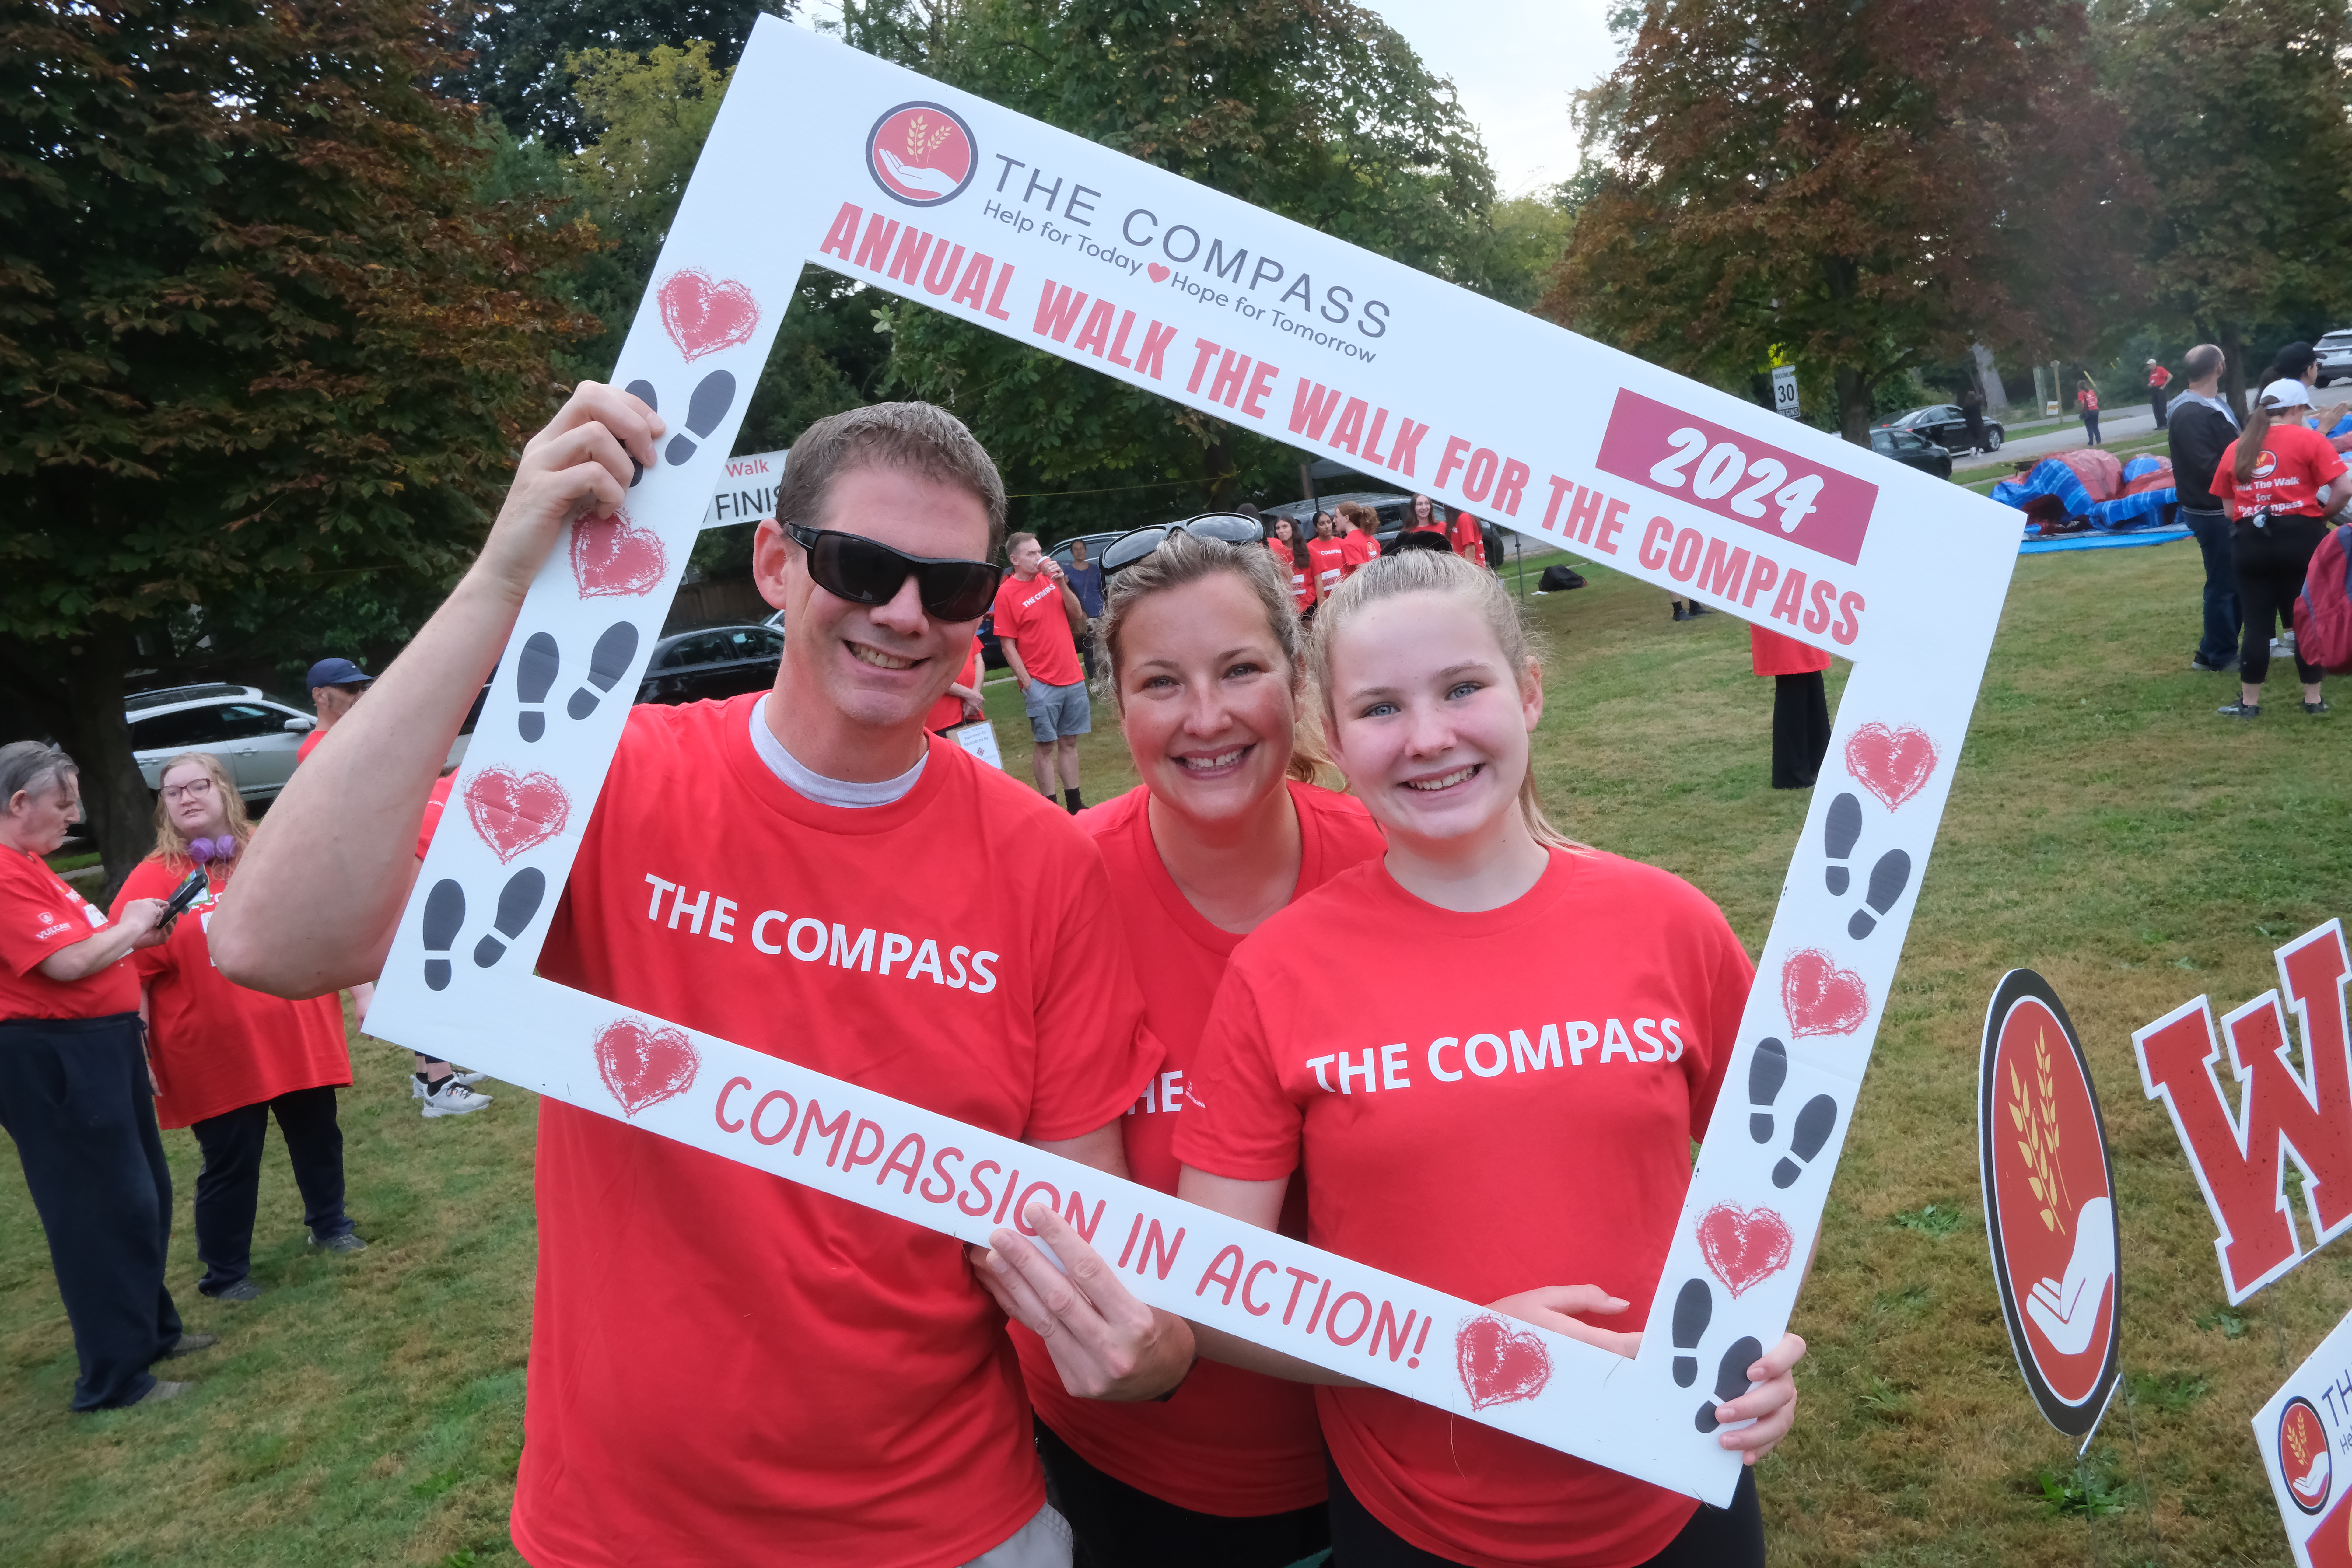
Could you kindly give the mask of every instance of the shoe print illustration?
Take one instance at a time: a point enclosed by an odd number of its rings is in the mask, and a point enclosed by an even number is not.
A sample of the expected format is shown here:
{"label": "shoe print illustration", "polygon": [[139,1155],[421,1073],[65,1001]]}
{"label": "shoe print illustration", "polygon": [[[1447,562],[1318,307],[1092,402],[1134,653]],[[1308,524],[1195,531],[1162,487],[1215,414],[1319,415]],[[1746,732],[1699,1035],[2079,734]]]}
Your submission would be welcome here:
{"label": "shoe print illustration", "polygon": [[2021,1372],[2044,1417],[2068,1436],[2082,1437],[2095,1424],[2117,1370],[2119,1261],[2111,1170],[2095,1092],[2072,1023],[2048,983],[2030,970],[2004,975],[1989,1011],[1979,1071],[1979,1150],[1989,1237],[2005,1317]]}

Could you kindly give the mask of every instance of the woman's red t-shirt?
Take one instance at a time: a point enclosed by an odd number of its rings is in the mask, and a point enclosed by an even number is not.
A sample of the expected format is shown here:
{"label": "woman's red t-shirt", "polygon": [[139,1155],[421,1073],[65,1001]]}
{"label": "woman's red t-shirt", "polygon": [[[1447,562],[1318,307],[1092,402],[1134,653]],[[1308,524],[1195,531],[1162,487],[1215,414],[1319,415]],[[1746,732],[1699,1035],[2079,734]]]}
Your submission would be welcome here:
{"label": "woman's red t-shirt", "polygon": [[[236,985],[221,974],[208,953],[208,928],[226,879],[211,878],[206,893],[182,913],[164,943],[131,952],[129,963],[149,992],[149,1051],[159,1090],[156,1110],[161,1127],[180,1128],[298,1089],[351,1084],[352,1079],[340,994],[291,1002]],[[173,868],[152,855],[133,869],[115,900],[116,916],[131,899],[168,897],[193,867],[184,861]]]}
{"label": "woman's red t-shirt", "polygon": [[[1259,1516],[1314,1506],[1327,1495],[1324,1448],[1310,1388],[1202,1360],[1173,1397],[1163,1403],[1109,1403],[1068,1395],[1042,1341],[1017,1325],[1013,1331],[1039,1416],[1091,1466],[1181,1509],[1226,1517]],[[1162,1192],[1175,1192],[1179,1168],[1172,1143],[1210,1006],[1239,936],[1213,926],[1192,907],[1171,878],[1150,836],[1148,789],[1139,787],[1078,816],[1100,850],[1144,995],[1146,1022],[1165,1053],[1145,1093],[1125,1117],[1125,1148],[1131,1179]],[[1291,781],[1301,833],[1301,859],[1294,900],[1385,849],[1385,841],[1363,805],[1351,796]]]}
{"label": "woman's red t-shirt", "polygon": [[1380,542],[1374,535],[1360,531],[1349,532],[1341,542],[1344,552],[1343,581],[1372,561],[1381,558]]}
{"label": "woman's red t-shirt", "polygon": [[1483,531],[1475,519],[1465,512],[1457,512],[1450,535],[1451,542],[1456,553],[1483,568],[1486,563]]}
{"label": "woman's red t-shirt", "polygon": [[50,868],[40,855],[0,845],[0,1019],[37,1018],[61,1019],[101,1017],[137,1010],[140,991],[136,975],[122,959],[76,982],[59,982],[41,973],[38,966],[53,955],[89,938],[110,923],[107,913],[87,900]]}
{"label": "woman's red t-shirt", "polygon": [[[1507,907],[1476,914],[1446,911],[1406,893],[1377,860],[1358,866],[1272,918],[1236,950],[1213,1008],[1174,1145],[1183,1163],[1228,1179],[1276,1181],[1304,1165],[1313,1245],[1480,1303],[1548,1285],[1595,1283],[1631,1302],[1611,1326],[1638,1326],[1646,1317],[1689,1181],[1692,1146],[1710,1117],[1754,972],[1747,954],[1712,902],[1671,874],[1605,853],[1556,849],[1536,887]],[[1623,1568],[1661,1552],[1694,1513],[1692,1500],[1381,1389],[1317,1388],[1326,1441],[1352,1491],[1379,1520],[1414,1546],[1475,1568]],[[1412,960],[1366,983],[1361,959],[1365,931]]]}
{"label": "woman's red t-shirt", "polygon": [[1307,549],[1316,580],[1318,600],[1331,594],[1344,578],[1346,559],[1345,545],[1340,540],[1318,537],[1308,542]]}
{"label": "woman's red t-shirt", "polygon": [[2266,433],[2253,478],[2241,486],[2235,476],[2239,443],[2233,440],[2221,455],[2210,487],[2212,493],[2231,507],[2233,518],[2266,510],[2276,514],[2320,517],[2327,510],[2317,496],[2317,489],[2342,478],[2347,466],[2328,439],[2299,424],[2275,425]]}
{"label": "woman's red t-shirt", "polygon": [[[963,722],[961,700],[949,693],[935,702],[926,718],[925,728],[934,732],[959,725]],[[974,690],[979,690],[982,649],[981,640],[975,636],[966,662],[956,679],[956,682]]]}
{"label": "woman's red t-shirt", "polygon": [[1314,581],[1307,569],[1298,564],[1290,545],[1276,538],[1269,538],[1267,543],[1281,566],[1289,573],[1295,608],[1302,613],[1317,602]]}
{"label": "woman's red t-shirt", "polygon": [[1828,670],[1832,660],[1827,652],[1751,624],[1751,662],[1754,674],[1760,677],[1800,674]]}

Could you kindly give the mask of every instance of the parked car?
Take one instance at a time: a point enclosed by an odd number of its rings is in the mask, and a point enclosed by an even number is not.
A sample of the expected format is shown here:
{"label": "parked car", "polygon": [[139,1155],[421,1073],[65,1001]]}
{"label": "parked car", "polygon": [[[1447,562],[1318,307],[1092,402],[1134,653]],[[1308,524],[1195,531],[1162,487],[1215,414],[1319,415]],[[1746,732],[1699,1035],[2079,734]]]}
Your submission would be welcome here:
{"label": "parked car", "polygon": [[[1881,422],[1876,428],[1906,431],[1948,450],[1968,451],[1970,446],[1965,412],[1957,405],[1948,404],[1915,408],[1893,419]],[[2005,442],[2005,428],[1997,421],[1987,417],[1984,421],[1986,451],[1999,450]]]}
{"label": "parked car", "polygon": [[1262,510],[1267,520],[1278,515],[1291,519],[1296,526],[1310,524],[1315,512],[1333,510],[1341,502],[1351,502],[1371,508],[1379,515],[1380,526],[1376,532],[1384,542],[1402,530],[1411,510],[1411,496],[1382,492],[1349,492],[1318,497],[1314,500],[1283,503]]}
{"label": "parked car", "polygon": [[1881,427],[1871,431],[1871,445],[1874,451],[1913,468],[1937,477],[1948,479],[1952,471],[1951,455],[1945,448],[1906,429]]}
{"label": "parked car", "polygon": [[[150,791],[159,789],[162,768],[172,757],[194,750],[218,754],[228,766],[248,807],[264,805],[279,794],[294,771],[299,743],[316,725],[316,716],[289,702],[266,696],[257,687],[212,682],[132,693],[124,701],[135,761]],[[487,684],[473,704],[445,763],[453,768],[462,761],[488,689]]]}
{"label": "parked car", "polygon": [[2318,359],[2316,385],[2326,387],[2337,379],[2352,380],[2352,329],[2329,331],[2314,345]]}
{"label": "parked car", "polygon": [[783,647],[782,632],[766,626],[739,625],[691,630],[663,638],[655,646],[635,699],[636,702],[677,704],[768,689],[775,683]]}
{"label": "parked car", "polygon": [[1047,553],[1066,570],[1072,563],[1071,545],[1082,540],[1087,545],[1090,563],[1099,565],[1105,547],[1129,531],[1122,530],[1104,532],[1087,533],[1064,540],[1053,545]]}

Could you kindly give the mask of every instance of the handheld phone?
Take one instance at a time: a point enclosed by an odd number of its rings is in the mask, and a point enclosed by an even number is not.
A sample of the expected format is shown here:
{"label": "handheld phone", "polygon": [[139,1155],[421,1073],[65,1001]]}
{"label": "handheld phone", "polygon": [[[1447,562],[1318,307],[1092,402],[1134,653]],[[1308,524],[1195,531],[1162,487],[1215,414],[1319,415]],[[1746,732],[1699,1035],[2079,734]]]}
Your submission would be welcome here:
{"label": "handheld phone", "polygon": [[161,926],[173,921],[205,891],[207,885],[206,874],[201,868],[191,872],[172,893],[157,923]]}

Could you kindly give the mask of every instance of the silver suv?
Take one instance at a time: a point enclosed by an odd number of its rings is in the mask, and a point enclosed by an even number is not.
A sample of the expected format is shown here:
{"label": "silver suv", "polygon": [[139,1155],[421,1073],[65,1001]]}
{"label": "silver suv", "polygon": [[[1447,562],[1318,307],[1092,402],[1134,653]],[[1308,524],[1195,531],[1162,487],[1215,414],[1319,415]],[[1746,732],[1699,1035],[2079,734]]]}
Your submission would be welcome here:
{"label": "silver suv", "polygon": [[[124,701],[135,761],[149,790],[160,789],[162,767],[173,757],[191,750],[217,754],[228,767],[247,806],[270,801],[282,790],[295,769],[299,746],[317,723],[314,715],[263,694],[258,688],[215,682],[134,693]],[[446,762],[450,768],[462,762],[483,702],[479,694]]]}
{"label": "silver suv", "polygon": [[2352,331],[2341,330],[2326,333],[2315,346],[2317,362],[2317,385],[2324,387],[2337,380],[2352,380]]}

